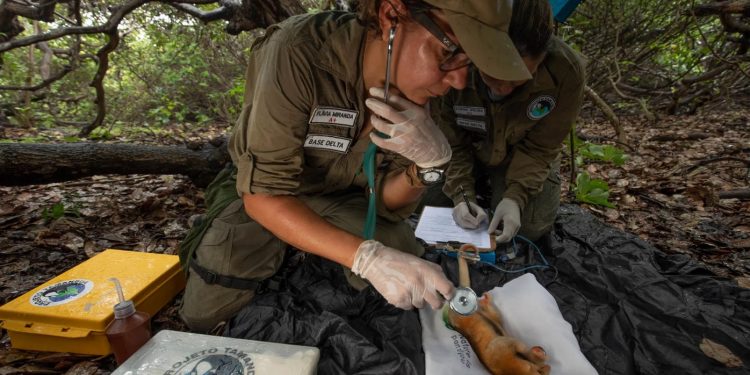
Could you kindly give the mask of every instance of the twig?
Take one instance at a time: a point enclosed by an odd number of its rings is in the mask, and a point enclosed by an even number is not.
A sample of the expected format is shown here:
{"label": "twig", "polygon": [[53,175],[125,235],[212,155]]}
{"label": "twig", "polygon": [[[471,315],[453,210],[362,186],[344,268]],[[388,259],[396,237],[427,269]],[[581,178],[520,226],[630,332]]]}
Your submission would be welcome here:
{"label": "twig", "polygon": [[620,121],[618,117],[611,108],[593,89],[587,85],[583,87],[587,96],[591,98],[595,105],[602,111],[614,128],[618,142],[623,144],[627,144],[627,138],[625,134]]}
{"label": "twig", "polygon": [[719,199],[730,199],[734,198],[744,200],[750,199],[750,189],[739,189],[737,190],[722,191],[718,193]]}
{"label": "twig", "polygon": [[50,77],[39,83],[35,85],[31,86],[0,86],[0,90],[7,90],[30,91],[35,91],[48,86],[58,80],[62,78],[72,71],[72,66],[66,66],[54,76]]}
{"label": "twig", "polygon": [[685,172],[690,172],[700,167],[717,162],[726,161],[733,161],[743,163],[746,167],[750,168],[750,160],[741,159],[736,157],[718,157],[716,158],[706,159],[698,162],[694,165],[688,168]]}

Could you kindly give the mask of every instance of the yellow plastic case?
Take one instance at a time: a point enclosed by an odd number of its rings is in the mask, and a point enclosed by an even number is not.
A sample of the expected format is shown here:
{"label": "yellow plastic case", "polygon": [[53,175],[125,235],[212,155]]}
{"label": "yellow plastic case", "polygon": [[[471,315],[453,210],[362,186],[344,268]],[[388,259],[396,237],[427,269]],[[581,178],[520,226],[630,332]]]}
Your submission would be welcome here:
{"label": "yellow plastic case", "polygon": [[154,315],[185,287],[185,279],[177,256],[111,249],[107,249],[23,295],[0,307],[0,326],[8,331],[12,347],[19,349],[101,355],[111,354],[111,349],[104,332],[114,317],[113,307],[118,301],[116,289],[110,278],[115,277],[120,281],[126,299],[134,300],[137,310]]}

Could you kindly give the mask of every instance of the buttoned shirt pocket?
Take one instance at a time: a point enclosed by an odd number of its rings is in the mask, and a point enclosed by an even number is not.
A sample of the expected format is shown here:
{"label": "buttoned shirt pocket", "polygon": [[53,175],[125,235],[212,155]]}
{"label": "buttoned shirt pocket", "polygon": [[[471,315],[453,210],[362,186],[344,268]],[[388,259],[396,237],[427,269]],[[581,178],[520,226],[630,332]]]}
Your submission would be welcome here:
{"label": "buttoned shirt pocket", "polygon": [[539,125],[539,121],[531,120],[527,118],[519,118],[518,121],[512,121],[512,128],[508,133],[507,138],[509,145],[514,145],[520,142],[524,139],[534,126]]}

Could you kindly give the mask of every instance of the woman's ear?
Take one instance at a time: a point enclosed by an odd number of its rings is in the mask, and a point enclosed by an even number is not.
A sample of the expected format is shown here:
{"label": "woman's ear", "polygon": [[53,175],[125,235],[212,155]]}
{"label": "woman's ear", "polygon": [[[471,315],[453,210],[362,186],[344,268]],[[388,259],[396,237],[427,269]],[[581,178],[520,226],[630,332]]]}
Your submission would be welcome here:
{"label": "woman's ear", "polygon": [[379,7],[378,16],[379,25],[381,30],[381,38],[386,42],[388,38],[388,31],[392,27],[398,24],[398,19],[401,14],[405,14],[405,5],[399,0],[382,0]]}

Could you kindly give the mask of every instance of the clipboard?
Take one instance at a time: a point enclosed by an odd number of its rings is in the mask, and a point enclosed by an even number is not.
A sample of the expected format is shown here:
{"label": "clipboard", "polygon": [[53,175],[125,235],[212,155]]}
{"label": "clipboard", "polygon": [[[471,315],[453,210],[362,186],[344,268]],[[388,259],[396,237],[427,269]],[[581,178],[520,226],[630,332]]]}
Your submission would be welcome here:
{"label": "clipboard", "polygon": [[430,246],[440,246],[448,243],[455,244],[472,244],[481,252],[491,252],[495,250],[496,246],[495,238],[487,232],[488,226],[486,222],[480,228],[473,230],[469,230],[462,228],[455,223],[452,216],[453,207],[445,207],[425,206],[415,229],[415,236],[421,239]]}

